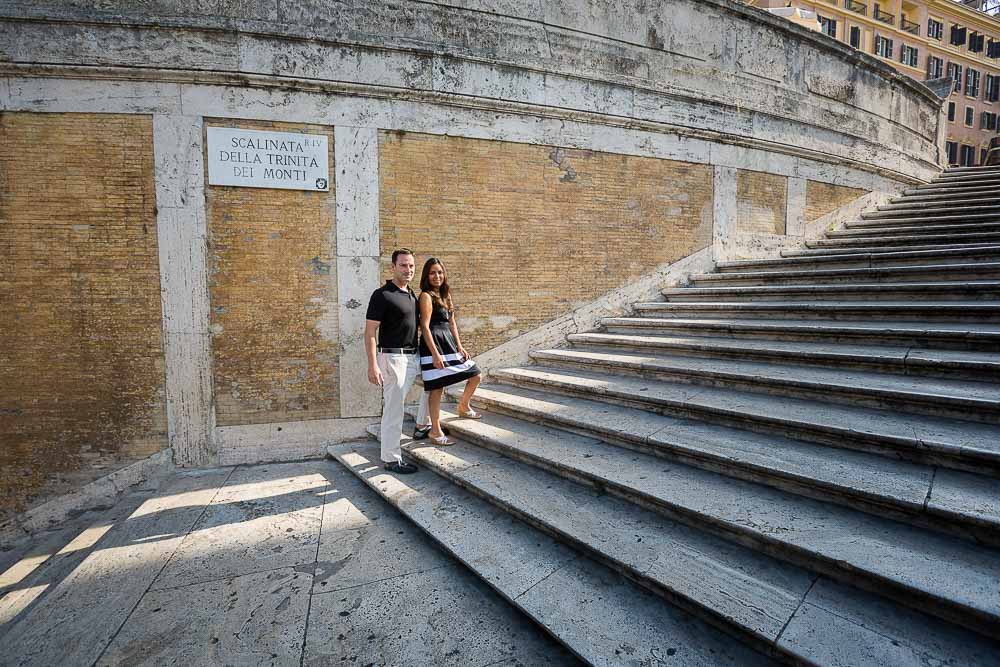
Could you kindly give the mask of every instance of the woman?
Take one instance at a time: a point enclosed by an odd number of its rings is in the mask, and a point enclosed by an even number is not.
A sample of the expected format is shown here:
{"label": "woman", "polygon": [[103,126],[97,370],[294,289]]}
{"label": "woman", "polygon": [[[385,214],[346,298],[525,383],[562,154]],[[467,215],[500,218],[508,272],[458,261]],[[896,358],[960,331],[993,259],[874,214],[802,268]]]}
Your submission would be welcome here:
{"label": "woman", "polygon": [[421,372],[424,389],[427,394],[430,426],[418,426],[415,439],[427,432],[433,443],[441,446],[454,444],[443,433],[440,423],[440,405],[444,387],[463,381],[467,381],[458,406],[458,416],[477,420],[482,416],[471,408],[470,401],[481,380],[480,371],[461,343],[454,315],[454,304],[443,264],[439,259],[432,257],[425,262],[420,281],[421,292],[418,303],[421,329],[420,350]]}

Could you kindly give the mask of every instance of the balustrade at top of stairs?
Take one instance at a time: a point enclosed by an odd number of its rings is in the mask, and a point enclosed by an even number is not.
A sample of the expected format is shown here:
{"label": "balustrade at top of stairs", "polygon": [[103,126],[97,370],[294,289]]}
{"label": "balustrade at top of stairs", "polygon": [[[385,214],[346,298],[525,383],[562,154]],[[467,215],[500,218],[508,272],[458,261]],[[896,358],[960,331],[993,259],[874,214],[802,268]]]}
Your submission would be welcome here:
{"label": "balustrade at top of stairs", "polygon": [[910,664],[1000,665],[1000,167],[952,170],[781,259],[724,262],[711,274],[693,275],[689,286],[664,290],[662,302],[635,304],[632,316],[607,318],[599,331],[570,335],[564,348],[533,351],[533,365],[495,371],[474,402],[487,416],[481,421],[463,420],[446,411],[446,428],[460,443],[446,449],[410,444],[406,454],[428,470],[399,480],[370,463],[379,461],[375,445],[332,450],[338,458],[520,609],[590,664],[635,664],[670,657],[685,665],[813,664],[817,665]]}

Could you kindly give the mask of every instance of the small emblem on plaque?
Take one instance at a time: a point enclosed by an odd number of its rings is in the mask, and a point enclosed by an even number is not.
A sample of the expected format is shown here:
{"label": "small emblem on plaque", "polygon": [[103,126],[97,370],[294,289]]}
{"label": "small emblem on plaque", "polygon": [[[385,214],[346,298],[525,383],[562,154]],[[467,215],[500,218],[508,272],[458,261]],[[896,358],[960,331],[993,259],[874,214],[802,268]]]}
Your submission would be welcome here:
{"label": "small emblem on plaque", "polygon": [[319,178],[317,179],[316,180],[316,188],[321,190],[326,188],[327,186],[327,179]]}

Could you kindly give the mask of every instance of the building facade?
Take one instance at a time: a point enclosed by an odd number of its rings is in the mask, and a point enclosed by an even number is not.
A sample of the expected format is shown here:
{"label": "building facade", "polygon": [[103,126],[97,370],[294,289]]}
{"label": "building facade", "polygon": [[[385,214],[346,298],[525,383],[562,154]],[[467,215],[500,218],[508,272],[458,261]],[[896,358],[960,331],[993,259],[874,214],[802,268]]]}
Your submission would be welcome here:
{"label": "building facade", "polygon": [[[898,71],[921,81],[947,76],[954,77],[954,88],[947,102],[946,150],[949,164],[967,166],[983,164],[990,141],[1000,130],[1000,17],[950,0],[887,0],[878,3],[871,0],[792,0],[790,6],[815,13],[821,31],[838,40],[892,64]],[[751,0],[750,4],[767,9],[788,7],[788,0]]]}

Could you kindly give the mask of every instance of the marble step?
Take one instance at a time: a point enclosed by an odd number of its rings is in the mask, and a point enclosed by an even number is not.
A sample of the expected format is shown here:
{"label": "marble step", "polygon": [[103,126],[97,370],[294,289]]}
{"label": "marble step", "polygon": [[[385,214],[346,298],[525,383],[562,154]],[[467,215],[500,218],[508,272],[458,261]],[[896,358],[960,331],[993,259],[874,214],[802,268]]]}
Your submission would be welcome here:
{"label": "marble step", "polygon": [[552,437],[541,428],[526,425],[507,435],[496,432],[492,442],[503,454],[463,443],[449,448],[415,447],[408,451],[414,460],[557,537],[569,545],[625,571],[631,578],[714,612],[718,620],[738,628],[758,642],[774,642],[817,577],[875,592],[886,602],[894,600],[899,611],[923,611],[981,634],[983,640],[1000,636],[1000,592],[994,584],[1000,573],[1000,555],[994,550],[817,501],[678,464],[651,459],[585,437]]}
{"label": "marble step", "polygon": [[935,245],[950,247],[960,243],[977,243],[982,244],[1000,242],[1000,232],[983,231],[979,232],[933,233],[905,233],[895,234],[888,231],[882,234],[863,238],[831,238],[812,240],[805,243],[806,248],[832,248],[877,249],[895,246],[931,246]]}
{"label": "marble step", "polygon": [[964,247],[942,250],[923,250],[893,249],[877,252],[852,252],[806,251],[810,253],[797,256],[786,255],[777,259],[737,260],[717,263],[716,270],[720,273],[728,273],[761,270],[793,270],[841,268],[896,267],[911,267],[957,263],[966,264],[981,262],[991,263],[1000,262],[1000,245],[984,246],[977,246],[969,248]]}
{"label": "marble step", "polygon": [[[888,518],[994,547],[1000,546],[1000,480],[962,472],[893,460],[866,453],[833,448],[776,436],[646,412],[639,409],[499,385],[481,387],[476,394],[476,404],[489,412],[484,421],[458,420],[445,422],[450,433],[480,444],[499,428],[517,434],[520,424],[501,415],[548,428],[553,439],[572,433],[705,470]],[[444,420],[458,416],[446,410]]]}
{"label": "marble step", "polygon": [[861,214],[862,219],[883,219],[906,218],[911,216],[916,220],[926,220],[930,219],[941,220],[961,219],[970,220],[987,219],[1000,217],[1000,206],[995,199],[984,199],[979,203],[954,203],[935,205],[924,204],[907,207],[898,205],[878,207],[877,211],[866,211]]}
{"label": "marble step", "polygon": [[750,649],[708,623],[602,565],[557,542],[548,535],[444,478],[427,472],[399,477],[381,469],[377,444],[357,443],[330,447],[327,452],[437,542],[446,551],[585,662],[592,665],[625,666],[657,656],[671,656],[682,664],[704,667],[727,665],[732,667],[773,665],[774,660]]}
{"label": "marble step", "polygon": [[844,228],[827,232],[826,238],[854,238],[884,235],[911,234],[936,234],[996,232],[1000,229],[1000,216],[994,221],[984,221],[972,223],[959,222],[943,224],[936,223],[918,224],[911,222],[904,223],[888,219],[872,222],[848,222]]}
{"label": "marble step", "polygon": [[830,368],[876,371],[914,377],[996,382],[1000,375],[1000,352],[971,352],[952,350],[930,350],[904,346],[882,346],[820,341],[803,342],[768,339],[756,339],[686,335],[663,335],[598,331],[567,335],[567,339],[572,346],[580,348],[601,347],[648,352],[665,352],[675,355],[717,359],[738,359],[776,364],[793,362]]}
{"label": "marble step", "polygon": [[1000,325],[955,324],[888,321],[830,321],[791,319],[709,318],[662,318],[648,316],[604,318],[601,325],[610,333],[672,335],[676,334],[731,338],[741,341],[752,339],[817,342],[830,346],[846,344],[907,346],[914,348],[909,354],[911,359],[944,351],[959,352],[966,351],[995,353],[1000,347]]}
{"label": "marble step", "polygon": [[671,354],[714,359],[736,359],[782,363],[796,362],[816,366],[880,371],[915,377],[934,377],[995,382],[1000,376],[1000,353],[921,349],[910,346],[890,346],[862,345],[823,340],[806,342],[748,338],[644,334],[633,333],[588,332],[568,335],[567,339],[574,347],[585,348],[593,346],[625,349],[646,352],[667,352]]}
{"label": "marble step", "polygon": [[864,220],[882,220],[907,221],[916,223],[945,222],[954,221],[958,222],[993,221],[1000,219],[1000,204],[991,206],[969,207],[953,206],[951,210],[941,211],[920,211],[915,213],[907,212],[886,211],[882,210],[871,212],[863,212],[860,217]]}
{"label": "marble step", "polygon": [[925,186],[918,186],[917,189],[923,191],[932,189],[949,188],[957,189],[972,188],[983,188],[1000,186],[1000,176],[993,174],[978,174],[938,180],[933,181]]}
{"label": "marble step", "polygon": [[1000,173],[1000,167],[988,165],[979,165],[981,166],[959,167],[948,167],[941,173],[944,175],[986,172],[995,172]]}
{"label": "marble step", "polygon": [[917,201],[915,198],[905,197],[893,199],[889,204],[877,206],[877,210],[886,212],[911,210],[915,211],[936,210],[946,211],[951,210],[969,210],[973,207],[992,207],[997,206],[997,198],[993,196],[982,196],[963,199],[958,199]]}
{"label": "marble step", "polygon": [[975,242],[954,244],[940,243],[929,245],[917,245],[906,247],[880,246],[873,246],[860,248],[847,247],[843,248],[810,248],[781,250],[781,258],[812,258],[823,257],[834,258],[846,255],[869,255],[873,261],[880,259],[890,259],[894,257],[901,257],[901,253],[910,253],[923,252],[943,258],[957,252],[978,253],[988,253],[995,258],[1000,244],[987,242]]}
{"label": "marble step", "polygon": [[542,366],[493,370],[490,377],[501,383],[634,407],[678,417],[694,419],[842,448],[859,450],[910,461],[1000,477],[1000,427],[995,425],[853,406],[716,387]]}
{"label": "marble step", "polygon": [[1000,425],[1000,384],[983,382],[917,377],[851,369],[824,368],[784,362],[701,358],[609,348],[536,349],[529,354],[533,360],[547,367],[666,380],[671,382],[714,387],[842,404]]}
{"label": "marble step", "polygon": [[861,300],[876,302],[881,300],[924,299],[951,302],[959,301],[964,302],[995,301],[1000,300],[1000,281],[981,280],[977,281],[956,280],[931,282],[891,282],[860,284],[851,283],[776,285],[689,287],[666,288],[660,291],[672,303],[685,303],[690,301],[729,300],[750,300],[754,302],[789,301],[804,299],[812,301],[845,301]]}
{"label": "marble step", "polygon": [[963,183],[990,180],[1000,180],[1000,171],[994,170],[984,170],[977,172],[951,173],[941,175],[931,181],[931,184],[946,183]]}
{"label": "marble step", "polygon": [[911,201],[916,201],[936,199],[957,199],[966,198],[974,196],[995,196],[997,187],[989,185],[980,187],[958,188],[937,187],[928,185],[917,189],[908,189],[903,192],[903,197],[892,200],[890,201],[897,201],[901,199],[905,199]]}
{"label": "marble step", "polygon": [[977,280],[993,278],[1000,278],[1000,261],[958,264],[937,264],[846,268],[808,269],[800,270],[788,265],[781,270],[767,270],[738,272],[734,270],[707,274],[692,274],[689,278],[692,287],[710,287],[724,285],[762,286],[807,283],[837,284],[848,283],[887,283],[919,280],[930,281],[946,278],[960,277],[964,280]]}
{"label": "marble step", "polygon": [[1000,301],[865,301],[833,301],[797,300],[793,301],[748,301],[658,302],[633,304],[634,310],[641,315],[651,315],[655,317],[712,317],[727,318],[750,317],[784,319],[854,320],[860,319],[932,322],[978,323],[983,324],[1000,322]]}

